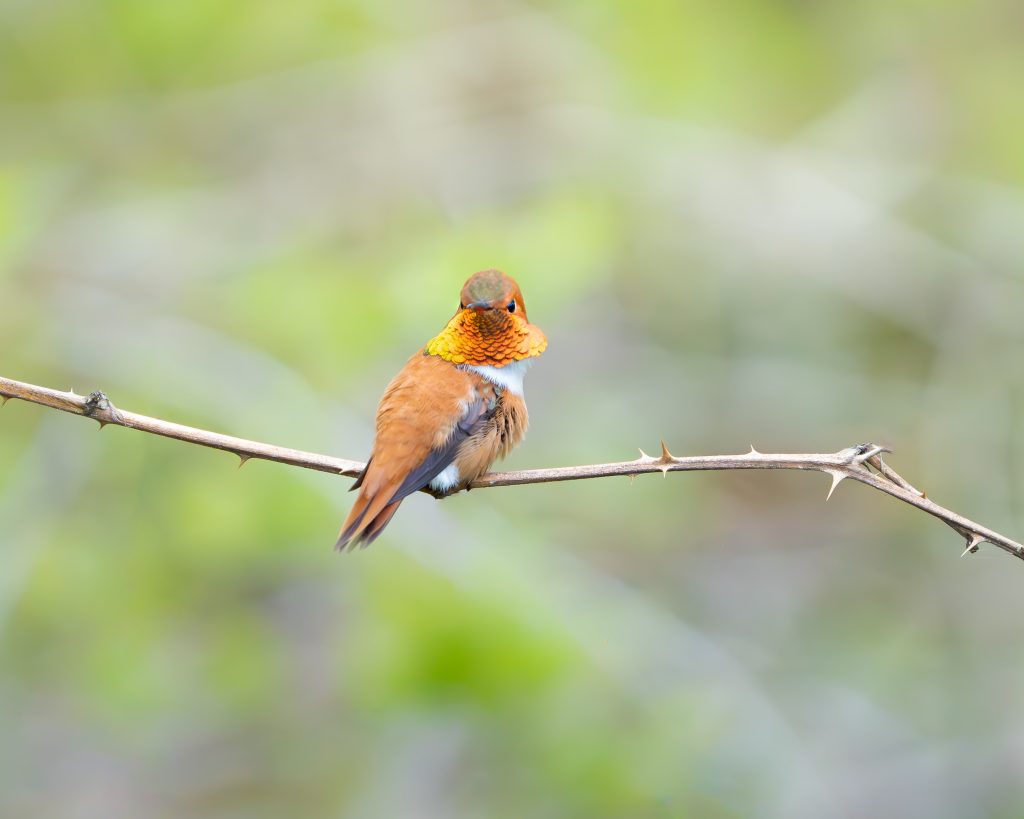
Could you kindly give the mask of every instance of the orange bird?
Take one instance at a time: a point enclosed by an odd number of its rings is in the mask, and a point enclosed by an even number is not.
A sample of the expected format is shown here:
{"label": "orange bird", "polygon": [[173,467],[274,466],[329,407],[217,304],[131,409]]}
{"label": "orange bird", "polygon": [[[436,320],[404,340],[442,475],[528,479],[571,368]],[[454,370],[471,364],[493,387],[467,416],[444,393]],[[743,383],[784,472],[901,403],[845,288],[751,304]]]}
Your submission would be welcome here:
{"label": "orange bird", "polygon": [[514,280],[498,270],[485,270],[472,275],[463,287],[458,310],[442,331],[408,361],[384,392],[376,415],[376,435],[368,465],[352,487],[361,491],[340,532],[336,549],[368,545],[380,535],[405,497],[429,485],[435,492],[448,493],[464,487],[486,472],[495,459],[507,455],[525,436],[529,418],[523,396],[523,379],[530,362],[547,348],[545,333],[528,321],[521,291]]}

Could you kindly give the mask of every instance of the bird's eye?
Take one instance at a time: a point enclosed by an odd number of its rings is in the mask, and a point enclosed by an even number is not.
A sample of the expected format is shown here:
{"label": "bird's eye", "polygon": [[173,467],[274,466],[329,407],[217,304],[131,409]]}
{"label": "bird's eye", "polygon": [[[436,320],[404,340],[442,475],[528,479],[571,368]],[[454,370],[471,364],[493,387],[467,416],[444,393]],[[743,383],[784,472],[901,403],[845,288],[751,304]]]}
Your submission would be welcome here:
{"label": "bird's eye", "polygon": [[461,310],[465,309],[465,308],[464,304],[460,301],[459,305],[459,309]]}
{"label": "bird's eye", "polygon": [[514,300],[507,305],[507,309],[510,313],[514,313],[516,308],[516,304]]}

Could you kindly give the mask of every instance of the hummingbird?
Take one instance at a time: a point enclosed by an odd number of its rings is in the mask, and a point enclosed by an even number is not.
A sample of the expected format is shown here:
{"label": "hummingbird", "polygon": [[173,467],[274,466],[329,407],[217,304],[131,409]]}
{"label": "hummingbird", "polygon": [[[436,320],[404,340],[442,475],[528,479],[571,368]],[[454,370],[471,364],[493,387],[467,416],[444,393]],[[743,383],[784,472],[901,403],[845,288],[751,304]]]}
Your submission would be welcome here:
{"label": "hummingbird", "polygon": [[389,384],[380,400],[376,417],[376,434],[368,464],[351,488],[360,492],[340,532],[336,549],[366,547],[381,534],[406,496],[426,487],[444,496],[467,486],[522,441],[529,421],[523,394],[524,375],[532,360],[543,353],[548,343],[542,330],[529,322],[521,290],[514,279],[492,268],[474,274],[463,285],[457,312],[440,333],[414,354]]}

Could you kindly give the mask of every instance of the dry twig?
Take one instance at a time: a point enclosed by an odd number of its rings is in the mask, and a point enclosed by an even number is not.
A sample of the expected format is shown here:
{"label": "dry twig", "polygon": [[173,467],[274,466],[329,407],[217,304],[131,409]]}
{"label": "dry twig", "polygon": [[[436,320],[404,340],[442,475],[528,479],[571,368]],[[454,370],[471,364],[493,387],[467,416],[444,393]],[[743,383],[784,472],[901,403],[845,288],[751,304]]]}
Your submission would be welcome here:
{"label": "dry twig", "polygon": [[[481,488],[618,476],[630,476],[658,472],[730,470],[736,469],[757,470],[785,469],[818,471],[829,475],[832,481],[826,500],[844,479],[853,479],[892,496],[941,520],[966,539],[966,554],[976,552],[982,543],[988,542],[1024,560],[1024,545],[938,505],[896,473],[880,456],[889,450],[874,444],[862,444],[831,453],[787,454],[767,454],[758,452],[753,448],[746,454],[676,457],[662,444],[661,454],[656,458],[641,451],[641,458],[626,462],[490,473],[476,480],[469,488]],[[257,458],[350,477],[359,476],[365,463],[256,442],[181,425],[115,408],[103,393],[95,392],[87,397],[37,386],[0,377],[0,399],[15,398],[94,419],[102,426],[117,425],[234,453],[244,464],[248,459]]]}

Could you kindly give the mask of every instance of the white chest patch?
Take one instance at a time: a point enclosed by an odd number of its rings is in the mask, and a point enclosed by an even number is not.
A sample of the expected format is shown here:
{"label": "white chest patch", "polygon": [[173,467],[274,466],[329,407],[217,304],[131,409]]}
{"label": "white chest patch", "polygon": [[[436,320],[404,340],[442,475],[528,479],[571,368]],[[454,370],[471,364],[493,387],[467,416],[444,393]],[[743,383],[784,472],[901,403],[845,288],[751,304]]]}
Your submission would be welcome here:
{"label": "white chest patch", "polygon": [[489,381],[519,396],[523,396],[523,382],[526,371],[532,362],[532,359],[524,359],[499,367],[484,365],[461,365],[467,370],[474,371]]}

